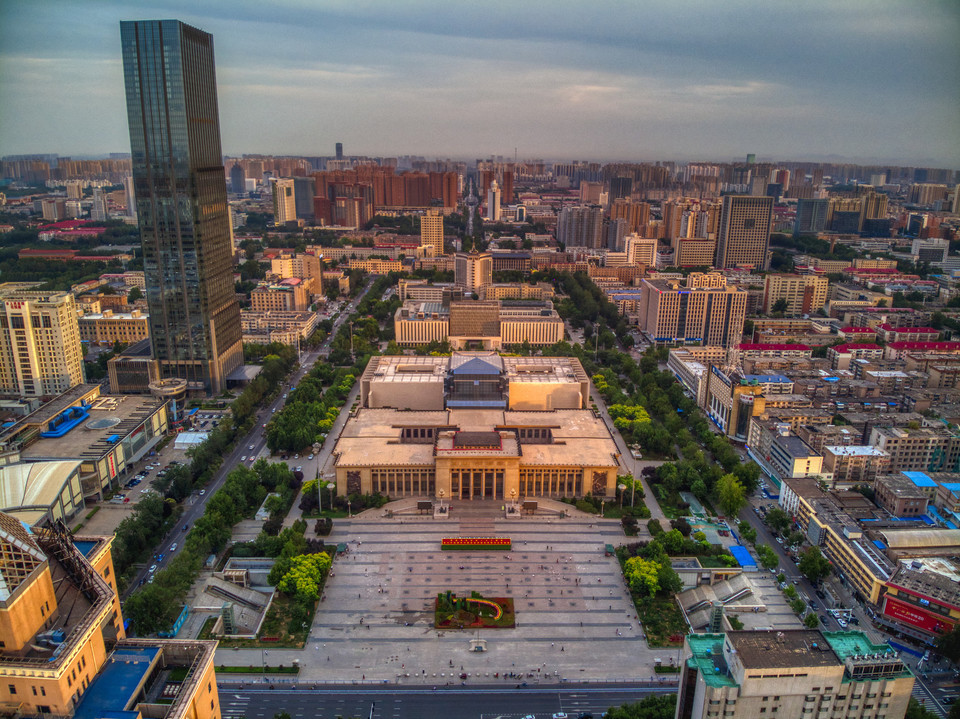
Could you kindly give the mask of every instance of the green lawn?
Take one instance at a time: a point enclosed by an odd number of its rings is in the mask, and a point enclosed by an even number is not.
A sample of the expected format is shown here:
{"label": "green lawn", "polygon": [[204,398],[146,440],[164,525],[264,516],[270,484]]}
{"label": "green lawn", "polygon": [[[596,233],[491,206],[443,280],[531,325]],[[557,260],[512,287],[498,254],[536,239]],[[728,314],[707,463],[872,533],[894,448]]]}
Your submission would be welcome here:
{"label": "green lawn", "polygon": [[[303,648],[313,617],[312,613],[306,628],[301,628],[294,633],[290,633],[288,625],[290,621],[295,602],[279,592],[275,596],[263,623],[259,637],[255,639],[238,639],[220,638],[220,645],[229,647],[266,649],[273,648]],[[210,618],[203,626],[199,638],[210,638],[210,632],[214,619]]]}

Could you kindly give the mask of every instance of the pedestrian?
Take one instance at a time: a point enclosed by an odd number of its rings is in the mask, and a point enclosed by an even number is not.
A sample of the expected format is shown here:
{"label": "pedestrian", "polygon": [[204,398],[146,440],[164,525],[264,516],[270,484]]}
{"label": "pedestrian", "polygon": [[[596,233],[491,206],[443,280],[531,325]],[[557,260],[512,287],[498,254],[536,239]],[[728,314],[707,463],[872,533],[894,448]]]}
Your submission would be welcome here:
{"label": "pedestrian", "polygon": [[561,650],[559,651],[564,652],[564,648],[565,647],[561,646]]}

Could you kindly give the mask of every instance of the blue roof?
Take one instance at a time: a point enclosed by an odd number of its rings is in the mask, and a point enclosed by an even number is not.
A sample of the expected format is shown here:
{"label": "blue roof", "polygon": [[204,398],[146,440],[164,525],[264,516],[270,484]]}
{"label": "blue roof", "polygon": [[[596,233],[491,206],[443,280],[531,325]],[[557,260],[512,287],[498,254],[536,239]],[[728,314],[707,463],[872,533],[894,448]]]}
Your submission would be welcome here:
{"label": "blue roof", "polygon": [[76,548],[86,557],[88,557],[91,550],[96,546],[97,542],[93,541],[74,541],[73,543]]}
{"label": "blue roof", "polygon": [[116,649],[110,656],[100,672],[91,683],[74,712],[74,719],[135,719],[139,713],[135,711],[125,709],[138,692],[160,651],[159,647]]}
{"label": "blue roof", "polygon": [[747,566],[757,567],[756,563],[746,548],[740,545],[734,545],[729,548],[729,550],[741,567],[749,567]]}
{"label": "blue roof", "polygon": [[874,540],[873,543],[878,549],[882,550],[886,550],[886,546],[882,541],[878,540]]}
{"label": "blue roof", "polygon": [[744,379],[749,380],[755,380],[761,383],[790,383],[792,380],[782,375],[744,375]]}
{"label": "blue roof", "polygon": [[928,475],[923,472],[917,471],[904,471],[901,473],[918,487],[936,487],[937,485]]}
{"label": "blue roof", "polygon": [[941,486],[952,492],[956,493],[960,493],[960,483],[942,483]]}

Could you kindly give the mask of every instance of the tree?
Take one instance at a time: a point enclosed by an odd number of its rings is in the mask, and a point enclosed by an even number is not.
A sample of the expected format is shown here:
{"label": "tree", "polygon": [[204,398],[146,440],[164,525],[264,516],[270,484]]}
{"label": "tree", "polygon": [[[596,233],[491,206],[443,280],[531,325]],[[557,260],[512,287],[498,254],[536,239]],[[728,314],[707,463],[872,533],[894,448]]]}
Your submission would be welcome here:
{"label": "tree", "polygon": [[832,569],[832,564],[823,556],[819,547],[813,546],[802,553],[798,567],[801,573],[809,579],[815,586],[825,577],[829,575]]}
{"label": "tree", "polygon": [[784,298],[779,298],[773,305],[771,309],[774,314],[782,314],[786,312],[789,306],[788,301]]}
{"label": "tree", "polygon": [[741,538],[750,543],[755,543],[757,538],[757,531],[750,525],[744,523],[739,526]]}
{"label": "tree", "polygon": [[791,527],[791,518],[784,510],[778,507],[774,507],[768,511],[765,521],[768,526],[778,534],[786,532]]}
{"label": "tree", "polygon": [[940,636],[937,641],[937,648],[940,653],[954,663],[960,661],[960,624],[956,624],[950,633]]}
{"label": "tree", "polygon": [[757,553],[764,567],[768,569],[773,569],[777,567],[779,563],[779,559],[776,553],[767,545],[758,545],[756,548]]}
{"label": "tree", "polygon": [[676,705],[677,693],[662,695],[651,695],[636,703],[630,704],[624,704],[619,707],[612,707],[603,715],[609,719],[673,719]]}
{"label": "tree", "polygon": [[143,297],[143,294],[139,287],[134,286],[130,291],[127,297],[127,303],[132,304]]}
{"label": "tree", "polygon": [[631,557],[624,563],[624,575],[631,589],[639,594],[653,597],[659,590],[659,572],[662,565],[658,562],[640,557]]}
{"label": "tree", "polygon": [[719,502],[727,517],[736,517],[740,510],[746,504],[746,492],[743,485],[734,474],[725,474],[717,481],[716,489]]}
{"label": "tree", "polygon": [[816,613],[811,611],[804,618],[804,625],[811,629],[815,629],[819,627],[820,621]]}

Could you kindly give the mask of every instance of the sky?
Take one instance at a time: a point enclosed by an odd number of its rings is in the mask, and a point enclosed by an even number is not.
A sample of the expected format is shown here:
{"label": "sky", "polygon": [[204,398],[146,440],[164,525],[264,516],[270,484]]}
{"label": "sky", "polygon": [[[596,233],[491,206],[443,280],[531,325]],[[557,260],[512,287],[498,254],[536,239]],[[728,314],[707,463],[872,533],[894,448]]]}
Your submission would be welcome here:
{"label": "sky", "polygon": [[740,160],[749,152],[761,159],[874,162],[960,168],[960,1],[953,0],[531,0],[226,0],[0,0],[0,155],[47,152],[76,157],[129,150],[119,36],[119,20],[176,18],[214,34],[223,153],[330,155],[341,141],[347,155],[482,158],[498,155],[551,160]]}

